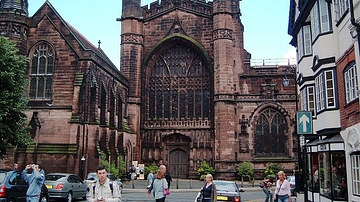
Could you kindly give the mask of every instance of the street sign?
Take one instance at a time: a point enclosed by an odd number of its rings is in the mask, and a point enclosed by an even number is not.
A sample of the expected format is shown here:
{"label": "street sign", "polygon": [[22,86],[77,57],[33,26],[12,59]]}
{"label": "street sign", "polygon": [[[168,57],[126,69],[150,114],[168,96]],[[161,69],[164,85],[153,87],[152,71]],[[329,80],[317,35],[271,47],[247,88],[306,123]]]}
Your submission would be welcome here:
{"label": "street sign", "polygon": [[312,117],[312,113],[309,111],[298,111],[297,114],[297,133],[300,134],[312,134],[312,122],[313,124]]}

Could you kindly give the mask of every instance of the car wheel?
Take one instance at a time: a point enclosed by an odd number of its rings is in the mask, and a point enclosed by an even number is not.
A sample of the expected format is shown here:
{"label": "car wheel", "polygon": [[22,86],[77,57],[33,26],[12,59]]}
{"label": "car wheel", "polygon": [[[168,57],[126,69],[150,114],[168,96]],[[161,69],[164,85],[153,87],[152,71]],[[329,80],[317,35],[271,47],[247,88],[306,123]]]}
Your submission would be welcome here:
{"label": "car wheel", "polygon": [[67,202],[71,202],[72,200],[72,193],[70,192],[68,192],[67,197]]}
{"label": "car wheel", "polygon": [[47,202],[48,201],[46,197],[47,196],[41,196],[39,202]]}

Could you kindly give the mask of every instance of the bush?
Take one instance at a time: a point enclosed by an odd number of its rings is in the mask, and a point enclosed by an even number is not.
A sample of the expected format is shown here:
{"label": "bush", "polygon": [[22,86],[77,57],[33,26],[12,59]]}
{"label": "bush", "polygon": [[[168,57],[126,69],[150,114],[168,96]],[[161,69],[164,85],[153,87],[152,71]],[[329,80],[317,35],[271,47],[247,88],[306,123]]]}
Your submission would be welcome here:
{"label": "bush", "polygon": [[265,172],[266,178],[273,178],[275,179],[276,177],[278,172],[284,169],[279,165],[281,164],[275,163],[269,163],[266,168]]}
{"label": "bush", "polygon": [[101,166],[102,164],[108,171],[108,172],[112,173],[115,177],[120,178],[125,171],[125,162],[123,157],[121,155],[119,159],[119,164],[117,167],[114,162],[110,162],[107,160],[107,156],[104,152],[100,151]]}
{"label": "bush", "polygon": [[215,172],[215,169],[209,165],[206,161],[203,161],[200,168],[198,170],[198,175],[200,176],[200,180],[204,180],[207,174],[212,174],[212,176]]}
{"label": "bush", "polygon": [[153,164],[149,166],[145,166],[145,174],[146,176],[151,172],[149,171],[153,171],[153,174],[156,174],[158,170],[158,166],[154,164]]}
{"label": "bush", "polygon": [[251,179],[254,173],[254,171],[253,166],[251,162],[246,161],[244,162],[237,168],[237,172],[240,177],[244,177],[245,176],[249,178],[250,179]]}

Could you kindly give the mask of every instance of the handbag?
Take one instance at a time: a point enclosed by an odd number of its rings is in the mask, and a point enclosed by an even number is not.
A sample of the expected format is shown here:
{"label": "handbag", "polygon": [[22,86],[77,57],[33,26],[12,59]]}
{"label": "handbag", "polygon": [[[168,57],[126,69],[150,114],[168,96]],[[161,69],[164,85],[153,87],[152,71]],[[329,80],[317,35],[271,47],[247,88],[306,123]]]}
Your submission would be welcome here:
{"label": "handbag", "polygon": [[166,197],[166,195],[170,195],[170,193],[169,189],[165,189],[163,186],[163,180],[162,182],[163,193]]}
{"label": "handbag", "polygon": [[202,190],[199,194],[199,196],[198,196],[196,201],[198,202],[202,202],[203,201],[203,197]]}

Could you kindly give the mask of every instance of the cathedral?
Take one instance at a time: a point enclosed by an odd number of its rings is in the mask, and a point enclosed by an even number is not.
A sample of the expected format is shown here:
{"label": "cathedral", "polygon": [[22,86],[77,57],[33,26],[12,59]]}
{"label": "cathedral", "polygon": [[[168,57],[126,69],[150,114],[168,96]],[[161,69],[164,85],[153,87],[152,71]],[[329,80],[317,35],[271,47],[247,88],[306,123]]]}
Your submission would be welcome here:
{"label": "cathedral", "polygon": [[296,128],[296,116],[298,97],[296,86],[296,66],[289,64],[251,64],[251,54],[244,49],[244,27],[241,20],[240,0],[157,0],[149,5],[141,6],[141,0],[122,0],[122,15],[117,19],[121,24],[120,71],[110,60],[101,48],[93,45],[63,18],[47,0],[32,17],[28,15],[28,0],[0,0],[0,34],[17,42],[20,53],[29,58],[28,72],[29,84],[26,94],[29,99],[27,114],[34,144],[16,148],[3,163],[3,167],[17,161],[21,167],[30,162],[37,162],[49,171],[78,173],[81,177],[95,169],[100,160],[99,154],[104,153],[110,161],[118,164],[121,158],[125,160],[128,169],[134,160],[147,166],[153,164],[165,164],[174,178],[199,178],[197,171],[204,160],[216,170],[215,179],[239,179],[236,169],[245,161],[252,162],[256,178],[263,178],[267,163],[279,163],[288,174],[296,169],[300,148]]}

